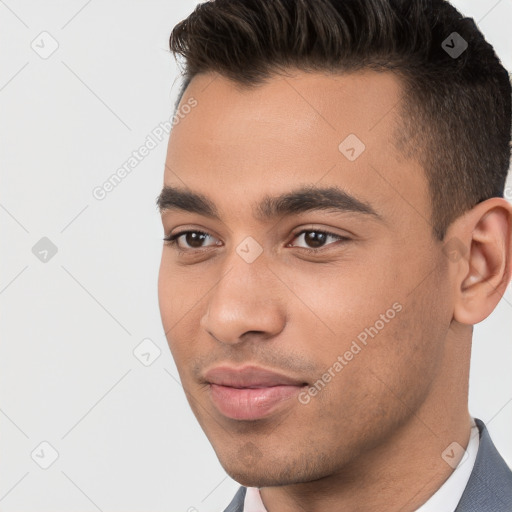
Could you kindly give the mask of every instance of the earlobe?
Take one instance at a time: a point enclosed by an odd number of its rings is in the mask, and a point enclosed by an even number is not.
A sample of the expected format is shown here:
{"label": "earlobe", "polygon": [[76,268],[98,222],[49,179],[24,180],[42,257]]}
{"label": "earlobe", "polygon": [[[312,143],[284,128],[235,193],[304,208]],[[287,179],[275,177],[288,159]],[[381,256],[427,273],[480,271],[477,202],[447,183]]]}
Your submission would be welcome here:
{"label": "earlobe", "polygon": [[465,240],[469,240],[469,250],[465,256],[466,265],[461,266],[462,271],[457,283],[457,293],[454,308],[454,319],[463,324],[476,324],[488,317],[495,308],[503,295],[510,281],[512,269],[511,261],[512,255],[512,206],[505,200],[501,198],[492,198],[480,203],[465,215],[464,234],[460,233]]}

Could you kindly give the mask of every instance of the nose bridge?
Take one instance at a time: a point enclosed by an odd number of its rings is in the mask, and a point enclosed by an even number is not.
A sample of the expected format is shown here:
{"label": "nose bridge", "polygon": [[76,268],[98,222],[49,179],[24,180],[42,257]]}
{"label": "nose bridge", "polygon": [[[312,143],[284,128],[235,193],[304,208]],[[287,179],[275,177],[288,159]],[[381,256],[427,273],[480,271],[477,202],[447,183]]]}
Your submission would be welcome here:
{"label": "nose bridge", "polygon": [[285,322],[285,311],[273,280],[278,280],[267,266],[267,260],[261,246],[253,239],[247,237],[226,256],[221,277],[210,293],[207,308],[201,320],[201,326],[216,338],[226,343],[236,343],[240,341],[243,334],[248,331],[256,331],[264,333],[266,337],[274,335],[281,331]]}

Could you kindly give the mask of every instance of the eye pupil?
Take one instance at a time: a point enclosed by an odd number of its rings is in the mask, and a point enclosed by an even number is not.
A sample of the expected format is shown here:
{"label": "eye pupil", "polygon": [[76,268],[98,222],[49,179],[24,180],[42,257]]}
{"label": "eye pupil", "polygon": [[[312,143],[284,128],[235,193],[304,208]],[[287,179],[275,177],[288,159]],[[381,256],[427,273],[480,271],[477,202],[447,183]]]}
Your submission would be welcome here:
{"label": "eye pupil", "polygon": [[[194,232],[190,232],[185,235],[186,241],[187,244],[192,247],[197,248],[201,248],[201,244],[204,239],[206,235],[203,233]],[[197,243],[197,245],[193,244]]]}
{"label": "eye pupil", "polygon": [[306,242],[314,247],[321,247],[325,242],[325,240],[326,234],[313,231],[310,231],[305,234],[305,238]]}

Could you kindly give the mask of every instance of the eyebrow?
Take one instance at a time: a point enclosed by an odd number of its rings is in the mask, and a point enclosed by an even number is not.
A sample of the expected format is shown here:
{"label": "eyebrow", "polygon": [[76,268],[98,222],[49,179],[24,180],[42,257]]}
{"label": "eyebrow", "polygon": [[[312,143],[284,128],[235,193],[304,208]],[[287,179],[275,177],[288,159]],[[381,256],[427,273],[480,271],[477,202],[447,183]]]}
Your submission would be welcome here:
{"label": "eyebrow", "polygon": [[[381,215],[368,203],[359,199],[339,188],[334,186],[320,188],[312,186],[305,186],[277,196],[266,196],[258,203],[253,206],[253,214],[256,219],[262,222],[268,221],[277,217],[295,215],[312,211],[324,211],[334,213],[356,213],[371,216],[383,221]],[[208,197],[185,188],[178,188],[165,185],[156,201],[161,214],[173,210],[194,213],[213,219],[221,221],[221,217],[216,206]]]}

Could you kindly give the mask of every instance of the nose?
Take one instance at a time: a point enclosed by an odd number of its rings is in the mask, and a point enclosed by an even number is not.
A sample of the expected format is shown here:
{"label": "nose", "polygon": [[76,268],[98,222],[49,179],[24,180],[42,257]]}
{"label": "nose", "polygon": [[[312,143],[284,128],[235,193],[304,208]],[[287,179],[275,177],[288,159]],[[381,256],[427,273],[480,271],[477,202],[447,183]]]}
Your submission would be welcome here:
{"label": "nose", "polygon": [[262,338],[267,339],[278,335],[283,329],[286,323],[285,301],[283,295],[283,290],[279,286],[279,280],[266,264],[263,255],[251,263],[247,263],[235,253],[225,268],[222,276],[217,284],[210,292],[206,310],[200,321],[200,326],[218,341],[225,344],[236,344],[245,341],[248,333],[256,333]]}

